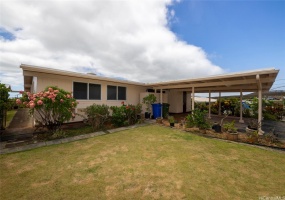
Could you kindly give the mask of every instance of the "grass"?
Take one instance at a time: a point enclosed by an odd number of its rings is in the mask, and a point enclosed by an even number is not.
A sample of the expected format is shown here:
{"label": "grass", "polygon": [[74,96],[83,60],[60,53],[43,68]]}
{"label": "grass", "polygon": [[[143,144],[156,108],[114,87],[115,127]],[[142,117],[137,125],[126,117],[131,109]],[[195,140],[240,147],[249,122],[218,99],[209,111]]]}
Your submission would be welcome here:
{"label": "grass", "polygon": [[23,152],[0,156],[0,199],[257,199],[262,196],[272,197],[273,196],[285,196],[285,170],[284,166],[285,160],[285,154],[268,150],[206,138],[180,131],[155,125],[138,128],[65,144],[55,145]]}
{"label": "grass", "polygon": [[8,127],[13,118],[17,111],[18,110],[11,110],[7,111],[6,126],[7,127]]}

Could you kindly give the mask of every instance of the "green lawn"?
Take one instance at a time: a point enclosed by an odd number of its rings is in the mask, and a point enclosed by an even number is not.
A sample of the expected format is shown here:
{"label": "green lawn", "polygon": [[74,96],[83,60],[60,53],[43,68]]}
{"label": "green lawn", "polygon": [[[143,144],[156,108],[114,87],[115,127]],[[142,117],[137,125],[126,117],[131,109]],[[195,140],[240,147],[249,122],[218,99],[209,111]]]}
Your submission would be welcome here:
{"label": "green lawn", "polygon": [[0,156],[0,199],[257,199],[262,196],[272,197],[279,196],[285,196],[285,154],[268,150],[210,139],[168,128],[155,125],[142,127],[70,143],[51,146],[28,151]]}

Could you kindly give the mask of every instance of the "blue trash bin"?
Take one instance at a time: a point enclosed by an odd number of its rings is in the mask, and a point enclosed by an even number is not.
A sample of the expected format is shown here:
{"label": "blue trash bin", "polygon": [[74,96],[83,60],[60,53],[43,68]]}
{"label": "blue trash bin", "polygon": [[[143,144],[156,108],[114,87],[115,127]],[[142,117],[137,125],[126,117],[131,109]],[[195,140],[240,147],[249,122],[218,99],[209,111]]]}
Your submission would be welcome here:
{"label": "blue trash bin", "polygon": [[153,115],[154,119],[159,118],[157,117],[161,117],[161,109],[162,105],[159,103],[155,103],[157,104],[152,104]]}

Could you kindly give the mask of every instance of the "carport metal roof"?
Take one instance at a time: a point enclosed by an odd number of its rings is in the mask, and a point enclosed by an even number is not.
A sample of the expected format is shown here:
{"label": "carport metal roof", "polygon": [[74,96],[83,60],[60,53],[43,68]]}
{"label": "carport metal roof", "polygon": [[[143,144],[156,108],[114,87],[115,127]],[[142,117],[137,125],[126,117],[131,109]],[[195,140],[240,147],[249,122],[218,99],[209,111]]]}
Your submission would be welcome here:
{"label": "carport metal roof", "polygon": [[183,91],[192,91],[193,86],[196,93],[219,92],[240,92],[241,90],[244,92],[253,92],[257,91],[259,87],[264,91],[269,91],[275,80],[279,72],[280,71],[273,68],[269,68],[271,69],[266,69],[251,71],[218,75],[208,77],[204,77],[191,79],[172,81],[162,82],[150,84],[145,84],[154,89],[161,89],[165,90],[170,89],[177,89]]}

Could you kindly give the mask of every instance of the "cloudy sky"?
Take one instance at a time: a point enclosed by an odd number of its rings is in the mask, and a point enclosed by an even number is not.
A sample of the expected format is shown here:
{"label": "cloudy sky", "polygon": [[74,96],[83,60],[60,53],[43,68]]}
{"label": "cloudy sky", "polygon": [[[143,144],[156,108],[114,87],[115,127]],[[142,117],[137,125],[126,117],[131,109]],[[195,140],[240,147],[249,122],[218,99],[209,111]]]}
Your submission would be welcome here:
{"label": "cloudy sky", "polygon": [[66,0],[62,1],[10,0],[0,0],[0,79],[1,83],[10,84],[13,90],[23,90],[22,70],[18,67],[21,63],[84,73],[92,72],[102,76],[106,76],[142,82],[155,82],[205,76],[224,73],[272,67],[282,70],[277,79],[284,79],[285,49],[285,6],[284,1],[196,1],[146,0],[142,1],[120,0],[88,0],[76,1]]}

